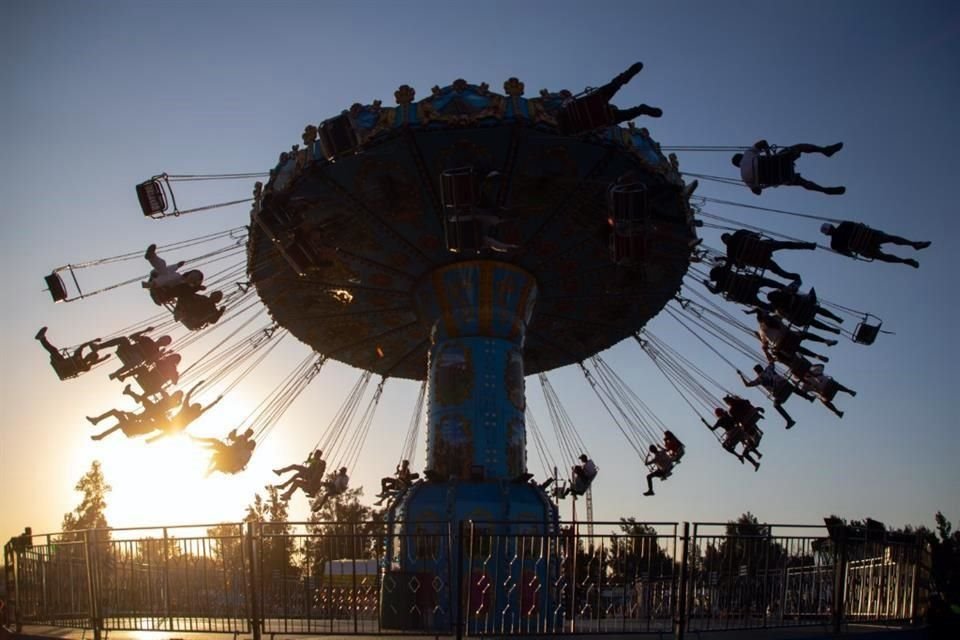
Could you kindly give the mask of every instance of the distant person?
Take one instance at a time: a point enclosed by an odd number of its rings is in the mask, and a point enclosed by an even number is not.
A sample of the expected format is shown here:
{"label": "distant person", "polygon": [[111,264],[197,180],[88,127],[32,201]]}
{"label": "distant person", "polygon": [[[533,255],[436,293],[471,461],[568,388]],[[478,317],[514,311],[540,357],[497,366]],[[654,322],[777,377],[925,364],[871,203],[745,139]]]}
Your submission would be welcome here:
{"label": "distant person", "polygon": [[732,164],[740,169],[742,180],[754,194],[760,195],[763,188],[787,185],[793,185],[830,195],[841,195],[845,193],[845,187],[824,187],[802,177],[795,169],[794,162],[803,154],[818,153],[830,157],[843,148],[842,142],[823,147],[811,144],[798,144],[783,148],[774,153],[766,140],[760,140],[745,152],[735,154],[732,158]]}
{"label": "distant person", "polygon": [[767,298],[773,311],[783,319],[795,325],[803,327],[810,326],[834,333],[841,333],[839,328],[825,323],[816,319],[817,314],[839,323],[843,322],[842,318],[819,305],[815,290],[811,288],[807,294],[801,294],[793,289],[773,290],[767,293]]}
{"label": "distant person", "polygon": [[[713,425],[701,418],[702,422],[712,431],[722,429],[724,434],[721,443],[724,449],[739,459],[743,463],[746,459],[754,466],[755,470],[759,470],[759,462],[749,455],[755,451],[758,456],[762,457],[756,449],[755,444],[747,437],[745,429],[737,423],[728,410],[721,408],[715,408],[716,421]],[[737,444],[743,444],[743,452],[739,454],[736,450]]]}
{"label": "distant person", "polygon": [[709,279],[702,282],[712,294],[721,294],[729,301],[756,308],[769,309],[769,305],[759,299],[758,294],[761,288],[766,287],[777,289],[784,288],[784,284],[769,278],[750,273],[739,273],[733,270],[732,265],[725,260],[723,263],[713,267],[709,273]]}
{"label": "distant person", "polygon": [[145,334],[153,330],[153,326],[127,336],[121,336],[108,341],[102,342],[97,345],[97,351],[115,347],[115,353],[122,364],[121,368],[109,374],[110,379],[122,379],[130,375],[137,367],[154,365],[163,357],[169,355],[165,349],[172,343],[172,339],[168,334],[154,339]]}
{"label": "distant person", "polygon": [[591,90],[585,95],[575,98],[568,90],[561,91],[559,96],[562,101],[557,117],[560,128],[566,133],[575,134],[628,121],[640,116],[658,118],[662,116],[662,109],[643,104],[627,109],[620,109],[609,103],[618,91],[643,69],[643,64],[638,62],[603,86]]}
{"label": "distant person", "polygon": [[683,458],[685,452],[685,446],[669,429],[664,432],[664,448],[675,464]]}
{"label": "distant person", "polygon": [[411,472],[409,465],[409,460],[403,459],[396,469],[395,476],[391,477],[386,477],[381,479],[381,493],[376,497],[381,498],[373,504],[380,505],[387,498],[398,494],[411,486],[414,480],[418,478],[419,474]]}
{"label": "distant person", "polygon": [[794,393],[808,400],[813,400],[810,396],[801,391],[776,371],[775,364],[771,362],[766,368],[756,364],[753,369],[757,376],[752,380],[748,380],[740,370],[736,371],[746,387],[761,386],[767,390],[771,397],[775,410],[786,420],[786,429],[791,429],[797,422],[784,410],[783,405]]}
{"label": "distant person", "polygon": [[830,376],[824,374],[824,369],[822,365],[815,365],[808,370],[801,380],[801,388],[805,391],[813,394],[831,411],[841,419],[845,413],[832,403],[838,392],[848,393],[852,397],[856,397],[856,391],[846,387]]}
{"label": "distant person", "polygon": [[312,512],[316,512],[321,510],[329,498],[341,495],[346,492],[349,486],[349,478],[346,467],[341,467],[336,473],[332,474],[321,486],[325,491],[323,495],[316,499],[311,507]]}
{"label": "distant person", "polygon": [[251,458],[257,442],[253,439],[254,432],[252,428],[248,428],[243,434],[237,436],[236,429],[232,430],[224,440],[213,438],[201,438],[190,436],[192,440],[201,444],[211,451],[211,456],[205,476],[209,477],[215,470],[225,474],[234,474],[243,470]]}
{"label": "distant person", "polygon": [[580,463],[572,467],[570,485],[563,493],[563,497],[569,494],[577,496],[585,494],[598,474],[598,468],[594,461],[585,454],[581,454],[579,458]]}
{"label": "distant person", "polygon": [[810,242],[780,241],[766,238],[755,232],[741,229],[733,233],[723,233],[720,238],[726,246],[727,259],[729,263],[740,268],[747,267],[769,270],[784,278],[800,282],[801,275],[783,270],[773,259],[774,252],[782,249],[803,250],[816,250],[816,244]]}
{"label": "distant person", "polygon": [[646,476],[646,480],[648,489],[643,495],[648,497],[654,495],[652,482],[654,478],[659,478],[662,482],[671,474],[674,462],[667,451],[663,448],[659,447],[655,444],[649,445],[649,452],[645,459],[645,464],[652,469]]}
{"label": "distant person", "polygon": [[158,306],[176,300],[179,296],[203,290],[203,273],[197,270],[192,270],[182,274],[177,270],[186,263],[182,261],[170,266],[156,253],[156,244],[151,244],[147,249],[144,256],[150,263],[153,268],[150,273],[147,281],[142,282],[142,287],[148,289],[153,300]]}
{"label": "distant person", "polygon": [[821,233],[831,237],[830,246],[834,251],[850,257],[862,256],[864,258],[877,260],[890,263],[899,263],[906,264],[914,268],[919,268],[919,263],[913,258],[903,258],[881,251],[881,245],[888,243],[899,245],[909,246],[916,250],[921,250],[930,246],[931,241],[911,241],[902,237],[888,234],[871,228],[864,224],[851,221],[843,221],[836,225],[825,223],[821,226]]}
{"label": "distant person", "polygon": [[308,457],[304,465],[294,464],[273,470],[276,475],[282,475],[291,471],[295,471],[294,475],[280,485],[276,485],[277,490],[290,487],[281,497],[282,500],[289,500],[297,489],[301,490],[309,497],[314,497],[322,488],[327,463],[323,459],[323,452],[319,449],[315,449]]}
{"label": "distant person", "polygon": [[[50,356],[50,363],[60,379],[64,380],[75,377],[81,373],[87,372],[95,365],[107,359],[108,355],[99,356],[96,350],[99,339],[86,342],[75,349],[72,354],[67,354],[50,343],[46,337],[47,327],[42,327],[35,336]],[[84,349],[88,350],[86,354],[83,353]]]}
{"label": "distant person", "polygon": [[192,395],[205,381],[200,381],[188,391],[176,414],[159,424],[158,429],[162,432],[147,439],[148,444],[163,438],[181,433],[193,422],[216,405],[224,396],[219,396],[212,402],[205,407],[198,403],[191,402]]}
{"label": "distant person", "polygon": [[208,295],[190,293],[179,296],[174,309],[174,319],[180,322],[188,329],[194,331],[199,330],[210,324],[215,324],[225,312],[226,307],[217,307],[223,298],[223,292],[215,291]]}
{"label": "distant person", "polygon": [[144,392],[149,395],[159,392],[167,384],[176,384],[179,380],[178,366],[181,361],[181,355],[174,353],[165,352],[160,358],[151,363],[145,362],[135,367],[115,372],[111,377],[122,381],[132,376]]}
{"label": "distant person", "polygon": [[109,417],[115,418],[118,423],[99,434],[91,436],[92,440],[98,441],[118,430],[122,431],[126,437],[130,438],[149,434],[160,429],[166,422],[168,412],[177,408],[183,400],[183,391],[178,391],[169,395],[164,392],[160,392],[160,398],[154,402],[146,395],[136,394],[128,384],[124,389],[123,393],[130,396],[143,407],[143,411],[137,413],[116,409],[112,409],[98,416],[85,418],[94,425]]}

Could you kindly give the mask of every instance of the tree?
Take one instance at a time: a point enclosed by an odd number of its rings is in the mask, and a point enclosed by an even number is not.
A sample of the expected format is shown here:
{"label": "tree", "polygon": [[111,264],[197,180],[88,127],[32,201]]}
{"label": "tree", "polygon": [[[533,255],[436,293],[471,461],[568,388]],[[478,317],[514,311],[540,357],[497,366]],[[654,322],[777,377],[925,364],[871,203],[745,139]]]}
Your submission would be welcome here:
{"label": "tree", "polygon": [[81,531],[87,529],[106,529],[108,526],[105,514],[106,506],[106,494],[110,492],[112,488],[106,482],[102,471],[101,464],[98,460],[94,460],[90,468],[77,483],[73,490],[81,493],[83,497],[80,504],[71,512],[64,515],[62,523],[62,530],[66,532]]}
{"label": "tree", "polygon": [[280,498],[279,490],[273,485],[264,486],[267,497],[265,501],[259,493],[255,494],[253,503],[248,506],[244,521],[261,523],[262,529],[260,556],[261,560],[261,569],[264,573],[295,577],[299,572],[293,561],[294,550],[293,540],[290,536],[291,528],[288,522],[288,503]]}
{"label": "tree", "polygon": [[670,579],[673,575],[674,562],[660,545],[657,531],[651,526],[636,522],[634,517],[621,518],[619,527],[623,535],[612,532],[607,572],[609,581],[631,583],[636,580],[654,580],[662,578]]}

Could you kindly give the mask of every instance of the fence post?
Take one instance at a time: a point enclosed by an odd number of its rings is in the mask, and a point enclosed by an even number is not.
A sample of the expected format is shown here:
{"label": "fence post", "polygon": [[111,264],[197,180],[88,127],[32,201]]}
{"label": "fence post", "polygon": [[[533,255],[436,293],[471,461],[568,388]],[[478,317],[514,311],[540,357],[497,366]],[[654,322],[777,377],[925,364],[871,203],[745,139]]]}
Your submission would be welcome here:
{"label": "fence post", "polygon": [[674,627],[674,635],[676,640],[683,640],[685,634],[687,621],[688,583],[688,578],[689,566],[688,562],[689,550],[689,522],[684,522],[681,540],[680,555],[680,574],[675,598],[676,608]]}
{"label": "fence post", "polygon": [[91,543],[90,530],[83,530],[83,540],[85,561],[87,572],[87,577],[89,613],[92,631],[94,640],[101,640],[101,635],[102,625],[99,616],[99,596],[98,581],[95,574],[97,570],[98,565],[94,557],[96,553],[95,547]]}
{"label": "fence post", "polygon": [[464,582],[467,575],[464,569],[464,558],[465,522],[461,519],[458,523],[456,569],[453,573],[456,583],[455,594],[456,604],[454,608],[456,619],[456,639],[460,640],[464,639],[465,627],[466,608],[464,605]]}
{"label": "fence post", "polygon": [[[17,551],[14,547],[13,539],[4,546],[5,556],[5,587],[8,594],[8,599],[12,593],[12,600],[8,600],[7,607],[5,615],[9,617],[9,612],[12,606],[14,628],[17,634],[22,632],[22,618],[20,608],[20,599],[18,559],[19,555]],[[0,620],[1,625],[6,620]]]}
{"label": "fence post", "polygon": [[249,599],[249,621],[253,640],[261,640],[261,617],[258,587],[259,578],[258,563],[258,546],[255,541],[255,522],[247,522],[246,538],[247,556],[249,560],[249,570],[248,577],[250,598]]}
{"label": "fence post", "polygon": [[846,526],[837,528],[832,540],[837,547],[835,557],[835,567],[832,621],[832,630],[835,635],[840,633],[844,617],[846,584],[846,574],[848,558],[847,538],[848,534]]}

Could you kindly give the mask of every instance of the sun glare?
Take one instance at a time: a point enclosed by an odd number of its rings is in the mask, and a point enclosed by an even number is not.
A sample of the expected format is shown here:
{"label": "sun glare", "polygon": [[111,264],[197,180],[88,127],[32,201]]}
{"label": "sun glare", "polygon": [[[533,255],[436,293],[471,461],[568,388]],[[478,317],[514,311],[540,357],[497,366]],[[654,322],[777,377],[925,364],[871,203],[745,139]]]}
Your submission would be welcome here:
{"label": "sun glare", "polygon": [[[252,497],[251,487],[239,477],[215,473],[205,477],[209,459],[209,451],[186,435],[182,434],[148,444],[144,442],[132,443],[119,436],[112,442],[103,441],[96,455],[103,461],[105,477],[113,489],[108,497],[107,519],[112,527],[194,523],[209,523],[241,520],[243,509]],[[218,404],[217,409],[189,429],[196,437],[215,437],[221,439],[245,417],[249,411],[242,399],[226,397]]]}

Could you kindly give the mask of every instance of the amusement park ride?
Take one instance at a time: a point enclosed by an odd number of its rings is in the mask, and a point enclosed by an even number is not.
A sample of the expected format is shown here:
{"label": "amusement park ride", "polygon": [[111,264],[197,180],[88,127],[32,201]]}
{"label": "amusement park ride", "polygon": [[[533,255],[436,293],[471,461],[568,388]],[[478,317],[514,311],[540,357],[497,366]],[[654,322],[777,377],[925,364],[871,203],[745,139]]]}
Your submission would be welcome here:
{"label": "amusement park ride", "polygon": [[[576,95],[546,92],[528,99],[518,78],[506,80],[503,95],[460,79],[416,102],[413,88],[400,86],[394,107],[360,104],[302,132],[302,143],[283,153],[264,184],[256,183],[252,199],[178,210],[172,184],[199,176],[157,176],[136,187],[143,214],[156,218],[251,201],[250,225],[197,240],[226,245],[187,262],[192,267],[245,252],[244,264],[210,276],[163,262],[164,255],[200,244],[194,240],[149,250],[147,257],[154,269],[149,288],[155,302],[172,310],[137,327],[141,336],[158,336],[178,323],[189,331],[168,346],[167,353],[250,312],[267,310],[271,322],[234,338],[187,369],[178,384],[231,389],[287,333],[309,346],[312,352],[247,421],[248,433],[207,445],[224,458],[223,472],[241,471],[229,446],[246,437],[246,458],[328,358],[364,371],[337,421],[316,446],[348,469],[358,460],[363,439],[344,434],[372,375],[422,381],[425,386],[427,453],[424,477],[391,493],[387,517],[398,535],[453,529],[461,520],[485,521],[510,530],[548,531],[558,526],[557,497],[588,494],[591,473],[537,485],[528,470],[525,378],[538,373],[567,463],[587,453],[544,374],[559,367],[578,365],[617,426],[641,457],[649,455],[651,479],[668,477],[685,449],[640,399],[597,354],[626,339],[635,339],[697,414],[721,418],[707,423],[726,449],[741,459],[759,444],[761,410],[736,404],[738,397],[644,328],[650,319],[664,311],[697,337],[710,336],[755,362],[770,362],[758,379],[778,410],[792,393],[829,404],[840,386],[802,354],[817,312],[830,304],[766,274],[778,234],[757,229],[737,249],[711,250],[698,238],[698,227],[724,220],[703,210],[713,199],[694,195],[698,182],[685,182],[675,155],[666,156],[646,129],[618,123],[638,113],[656,117],[660,111],[645,105],[623,112],[608,104],[612,94],[640,69],[638,64],[606,86]],[[129,374],[143,387],[142,410],[117,417],[126,435],[181,432],[194,418],[176,420],[172,375],[157,373],[158,354],[143,340],[122,340],[128,328],[111,337]],[[48,348],[61,379],[84,372],[102,360],[105,341],[63,351]],[[56,301],[87,297],[75,273],[102,261],[57,268],[46,280]],[[732,302],[759,307],[766,358],[758,353],[754,328],[716,304],[702,284],[709,275],[708,289]],[[862,321],[852,332],[834,321],[825,329],[863,343],[872,343],[881,327],[875,317],[834,305],[836,312]],[[783,157],[763,152],[756,157],[763,187],[795,183]],[[867,258],[885,236],[860,224],[849,248]],[[762,287],[781,292],[779,310],[758,296]],[[369,426],[372,408],[357,419],[361,432]],[[254,180],[258,174],[231,174],[213,177]],[[415,434],[404,444],[404,458],[411,458]],[[104,260],[142,259],[142,251]],[[391,562],[404,566],[401,551]],[[174,280],[156,286],[165,273]]]}

